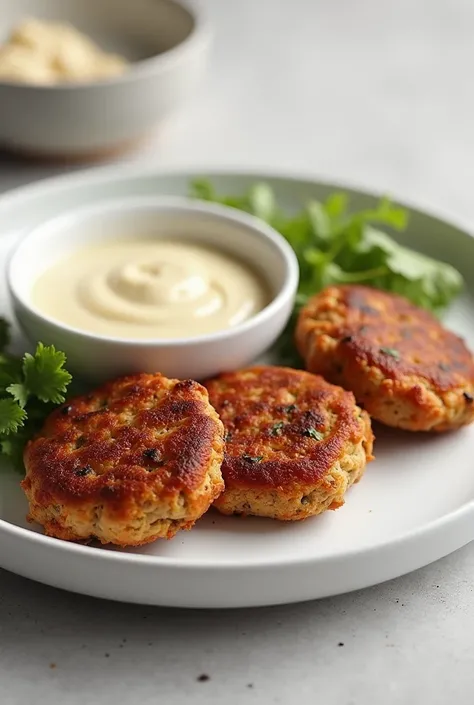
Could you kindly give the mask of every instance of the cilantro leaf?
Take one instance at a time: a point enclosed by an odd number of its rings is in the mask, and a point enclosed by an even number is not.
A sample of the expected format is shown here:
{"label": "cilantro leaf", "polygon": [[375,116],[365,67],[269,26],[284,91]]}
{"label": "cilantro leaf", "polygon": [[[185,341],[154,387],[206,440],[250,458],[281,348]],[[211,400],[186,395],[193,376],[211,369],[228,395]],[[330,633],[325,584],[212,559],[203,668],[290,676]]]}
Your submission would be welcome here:
{"label": "cilantro leaf", "polygon": [[6,437],[6,433],[0,437],[0,449],[2,454],[12,457],[14,453],[14,444],[10,438]]}
{"label": "cilantro leaf", "polygon": [[274,423],[270,429],[270,435],[273,436],[280,436],[282,433],[282,429],[284,428],[285,424],[282,420],[278,422]]}
{"label": "cilantro leaf", "polygon": [[26,443],[34,434],[34,430],[26,419],[25,425],[20,428],[14,433],[0,435],[0,450],[2,454],[8,457],[15,470],[24,474],[23,453]]}
{"label": "cilantro leaf", "polygon": [[395,204],[387,197],[381,198],[373,207],[354,212],[349,211],[349,195],[339,192],[331,193],[325,201],[311,200],[299,213],[287,215],[279,208],[271,188],[265,183],[255,184],[247,193],[228,196],[219,196],[210,180],[200,179],[191,184],[191,195],[197,198],[217,202],[252,213],[277,229],[287,240],[296,254],[300,270],[299,290],[292,318],[274,348],[281,364],[302,367],[302,362],[294,346],[293,333],[299,309],[308,297],[330,284],[352,284],[359,283],[403,295],[415,304],[438,314],[443,311],[460,292],[463,285],[462,275],[450,265],[436,260],[401,245],[388,234],[378,228],[384,226],[396,231],[404,231],[408,222],[408,214],[405,209]]}
{"label": "cilantro leaf", "polygon": [[370,223],[378,223],[387,225],[397,230],[401,231],[405,229],[408,223],[408,214],[406,210],[393,204],[387,196],[381,198],[375,208],[362,211],[352,216],[352,220],[367,224]]}
{"label": "cilantro leaf", "polygon": [[199,179],[195,179],[193,182],[193,194],[195,198],[206,201],[219,201],[217,195],[213,186],[210,181],[204,178]]}
{"label": "cilantro leaf", "polygon": [[343,192],[336,192],[329,195],[325,203],[325,208],[326,212],[333,222],[338,220],[344,215],[347,210],[348,204],[349,199],[347,194]]}
{"label": "cilantro leaf", "polygon": [[0,317],[0,354],[4,351],[10,342],[10,324],[4,319]]}
{"label": "cilantro leaf", "polygon": [[326,241],[330,240],[332,227],[331,218],[324,205],[316,201],[311,201],[307,206],[307,211],[311,226],[315,234],[317,234],[322,240]]}
{"label": "cilantro leaf", "polygon": [[394,348],[386,347],[381,347],[380,350],[382,353],[392,357],[397,360],[401,359],[400,358],[400,354],[398,350]]}
{"label": "cilantro leaf", "polygon": [[22,363],[20,358],[14,358],[11,356],[4,354],[0,354],[0,394],[3,394],[7,389],[10,384],[21,381],[22,375]]}
{"label": "cilantro leaf", "polygon": [[[34,355],[26,354],[21,358],[4,352],[0,352],[0,454],[8,457],[15,468],[24,473],[23,453],[26,442],[39,430],[48,414],[54,409],[55,405],[64,401],[64,395],[71,378],[70,374],[63,368],[66,360],[64,353],[55,350],[53,346],[48,347],[39,342]],[[0,318],[0,346],[2,332],[9,326]]]}
{"label": "cilantro leaf", "polygon": [[28,391],[24,383],[13,383],[6,387],[6,391],[12,395],[15,400],[23,408],[25,407],[28,399]]}
{"label": "cilantro leaf", "polygon": [[35,396],[43,402],[52,402],[56,404],[62,403],[65,399],[64,394],[71,379],[71,375],[64,368],[66,357],[64,353],[56,350],[54,346],[45,346],[39,342],[34,355],[26,353],[23,360],[24,385],[29,394]]}
{"label": "cilantro leaf", "polygon": [[256,216],[267,222],[271,222],[275,213],[275,198],[272,190],[266,183],[258,183],[250,190],[248,195],[249,207],[251,213]]}
{"label": "cilantro leaf", "polygon": [[24,409],[12,398],[4,398],[0,400],[0,433],[7,435],[14,433],[23,425],[27,415]]}
{"label": "cilantro leaf", "polygon": [[320,441],[324,439],[324,434],[316,429],[312,427],[311,427],[302,432],[304,437],[305,436],[309,437],[315,440]]}

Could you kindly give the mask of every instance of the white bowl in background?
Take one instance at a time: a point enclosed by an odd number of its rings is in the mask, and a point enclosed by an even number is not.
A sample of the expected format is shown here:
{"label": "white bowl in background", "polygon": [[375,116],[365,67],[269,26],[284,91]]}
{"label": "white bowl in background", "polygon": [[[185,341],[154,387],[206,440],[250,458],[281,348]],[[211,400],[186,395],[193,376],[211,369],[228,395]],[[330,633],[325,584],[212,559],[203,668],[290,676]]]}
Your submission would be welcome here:
{"label": "white bowl in background", "polygon": [[[227,370],[236,369],[250,363],[272,345],[284,328],[292,311],[299,273],[296,257],[291,247],[279,233],[259,219],[231,208],[177,197],[137,197],[106,202],[75,210],[46,222],[30,231],[20,242],[10,258],[7,273],[8,285],[15,314],[23,331],[32,342],[40,340],[45,344],[53,344],[67,354],[67,367],[81,377],[96,382],[114,378],[123,374],[143,372],[160,372],[170,377],[202,379]],[[100,335],[74,328],[45,314],[35,306],[32,296],[33,287],[39,276],[51,266],[84,245],[100,242],[128,240],[141,234],[148,238],[183,237],[193,242],[213,246],[247,261],[265,280],[272,294],[271,302],[262,310],[244,322],[229,329],[196,337],[173,339],[130,339]]]}
{"label": "white bowl in background", "polygon": [[46,86],[10,83],[0,80],[0,147],[37,157],[80,159],[98,158],[128,148],[152,131],[155,126],[179,107],[193,91],[204,68],[210,42],[209,28],[201,13],[183,0],[102,0],[94,2],[86,0],[0,0],[0,43],[5,41],[11,29],[26,17],[70,23],[95,41],[104,50],[119,53],[132,62],[128,71],[119,76],[91,83],[64,83]]}

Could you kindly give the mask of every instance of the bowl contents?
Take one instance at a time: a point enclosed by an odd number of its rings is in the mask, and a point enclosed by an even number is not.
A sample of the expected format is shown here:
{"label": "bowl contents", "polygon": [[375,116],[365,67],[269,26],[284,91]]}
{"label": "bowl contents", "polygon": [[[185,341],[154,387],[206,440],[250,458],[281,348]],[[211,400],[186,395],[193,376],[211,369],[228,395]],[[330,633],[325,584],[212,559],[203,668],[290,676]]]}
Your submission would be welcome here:
{"label": "bowl contents", "polygon": [[78,329],[97,334],[133,339],[188,338],[232,328],[252,317],[269,303],[271,297],[265,280],[249,265],[223,250],[179,240],[134,240],[130,239],[85,246],[47,269],[33,285],[32,301],[44,314]]}
{"label": "bowl contents", "polygon": [[171,380],[159,375],[143,374],[121,379],[107,384],[91,393],[69,401],[50,416],[38,437],[27,445],[25,453],[26,476],[22,483],[30,508],[29,518],[43,526],[47,535],[73,541],[93,539],[122,546],[144,544],[159,538],[172,538],[180,529],[189,529],[224,488],[220,469],[224,450],[222,422],[208,400],[207,391],[196,382]]}
{"label": "bowl contents", "polygon": [[474,420],[474,358],[461,338],[444,328],[430,312],[415,306],[401,296],[358,285],[328,287],[310,299],[300,312],[296,330],[296,343],[309,371],[320,374],[333,383],[353,391],[357,400],[373,418],[387,425],[414,431],[448,431],[470,423]]}
{"label": "bowl contents", "polygon": [[207,382],[210,400],[222,419],[226,432],[226,451],[222,467],[225,489],[213,505],[222,513],[263,516],[281,520],[300,520],[343,506],[346,490],[361,478],[367,464],[372,458],[373,435],[369,415],[357,406],[352,394],[328,383],[321,377],[302,371],[273,366],[263,366],[225,374]]}
{"label": "bowl contents", "polygon": [[56,22],[49,22],[37,19],[27,19],[14,28],[6,42],[0,48],[0,80],[41,85],[48,85],[66,82],[88,82],[119,75],[127,70],[128,62],[121,56],[104,52],[86,36],[70,25]]}

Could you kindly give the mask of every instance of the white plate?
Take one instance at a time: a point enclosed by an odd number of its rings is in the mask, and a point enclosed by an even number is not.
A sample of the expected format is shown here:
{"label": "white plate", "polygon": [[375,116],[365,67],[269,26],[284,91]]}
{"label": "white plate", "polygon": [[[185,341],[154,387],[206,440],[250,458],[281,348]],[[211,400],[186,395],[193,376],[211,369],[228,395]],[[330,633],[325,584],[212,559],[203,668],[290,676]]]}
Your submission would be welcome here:
{"label": "white plate", "polygon": [[[227,518],[210,511],[191,532],[182,533],[170,542],[160,541],[139,549],[119,550],[81,546],[42,536],[40,528],[28,525],[25,519],[27,506],[16,476],[6,469],[0,473],[0,565],[19,574],[61,588],[105,598],[161,605],[192,607],[233,607],[266,605],[306,600],[335,594],[379,583],[428,564],[474,539],[474,474],[473,470],[474,426],[456,433],[439,436],[413,435],[377,428],[376,461],[371,464],[362,482],[350,490],[344,508],[300,523],[279,523],[270,520]],[[101,199],[130,194],[186,194],[190,178],[203,172],[160,172],[117,166],[47,181],[0,197],[0,266],[4,266],[8,250],[25,229],[64,210]],[[453,264],[462,270],[470,288],[447,315],[447,323],[474,347],[474,240],[465,231],[434,217],[413,209],[410,225],[402,240],[412,246]],[[282,205],[292,209],[309,197],[321,197],[337,187],[296,178],[257,174],[218,173],[211,174],[219,190],[228,193],[240,192],[256,180],[264,179],[274,185]],[[354,207],[365,207],[373,201],[372,197],[353,190]],[[2,288],[0,299],[7,315],[6,293]]]}

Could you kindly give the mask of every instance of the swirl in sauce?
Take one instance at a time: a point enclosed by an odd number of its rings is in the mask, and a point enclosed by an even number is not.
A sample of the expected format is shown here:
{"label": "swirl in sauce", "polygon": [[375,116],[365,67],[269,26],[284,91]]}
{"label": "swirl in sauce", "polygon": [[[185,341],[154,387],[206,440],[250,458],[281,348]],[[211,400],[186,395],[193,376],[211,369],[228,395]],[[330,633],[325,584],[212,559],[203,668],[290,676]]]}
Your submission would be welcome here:
{"label": "swirl in sauce", "polygon": [[270,299],[267,283],[249,265],[224,251],[179,240],[126,240],[86,246],[46,270],[38,279],[33,287],[32,300],[42,312],[73,327],[94,333],[129,338],[169,338],[192,337],[233,327],[248,319],[266,306]]}

